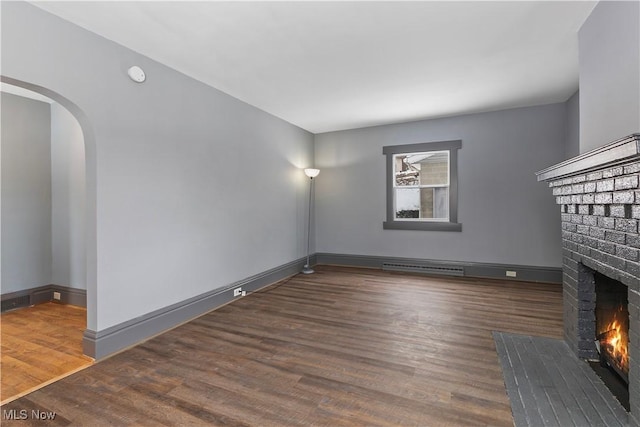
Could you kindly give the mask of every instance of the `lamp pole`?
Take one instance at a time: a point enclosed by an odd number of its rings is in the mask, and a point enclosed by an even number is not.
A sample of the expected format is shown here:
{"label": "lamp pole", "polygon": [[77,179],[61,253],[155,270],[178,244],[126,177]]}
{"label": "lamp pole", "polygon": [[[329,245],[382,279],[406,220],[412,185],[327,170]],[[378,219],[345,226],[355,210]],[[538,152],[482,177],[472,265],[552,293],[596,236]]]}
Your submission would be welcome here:
{"label": "lamp pole", "polygon": [[312,199],[313,191],[313,178],[319,175],[320,170],[318,169],[308,168],[304,170],[306,176],[310,177],[309,203],[308,204],[308,216],[307,239],[307,258],[306,263],[302,271],[303,274],[311,274],[315,272],[310,265],[310,238],[311,216]]}

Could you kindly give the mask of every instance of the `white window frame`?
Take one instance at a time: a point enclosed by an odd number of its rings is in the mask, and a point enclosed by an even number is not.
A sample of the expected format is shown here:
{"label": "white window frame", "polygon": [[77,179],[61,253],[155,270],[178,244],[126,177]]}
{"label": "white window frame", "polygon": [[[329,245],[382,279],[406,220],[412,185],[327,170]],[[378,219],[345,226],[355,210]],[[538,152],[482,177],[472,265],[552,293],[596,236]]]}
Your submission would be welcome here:
{"label": "white window frame", "polygon": [[[425,230],[430,231],[462,231],[462,224],[457,222],[458,208],[457,152],[462,146],[462,140],[423,143],[389,146],[383,147],[383,153],[386,157],[387,201],[387,219],[383,224],[383,229]],[[448,166],[449,172],[448,177],[449,201],[448,218],[396,218],[396,190],[401,189],[439,187],[447,187],[443,185],[429,185],[397,186],[394,171],[395,158],[400,155],[409,155],[447,151],[449,159]]]}

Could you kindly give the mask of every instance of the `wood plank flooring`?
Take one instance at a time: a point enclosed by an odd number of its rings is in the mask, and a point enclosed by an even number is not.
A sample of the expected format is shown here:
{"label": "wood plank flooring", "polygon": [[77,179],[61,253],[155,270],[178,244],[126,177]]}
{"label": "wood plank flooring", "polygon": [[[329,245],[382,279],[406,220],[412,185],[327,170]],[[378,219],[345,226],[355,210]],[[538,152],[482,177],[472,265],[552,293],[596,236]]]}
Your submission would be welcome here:
{"label": "wood plank flooring", "polygon": [[[513,426],[513,419],[492,334],[492,330],[560,338],[562,333],[561,285],[417,276],[363,269],[320,266],[313,275],[298,275],[243,298],[2,407],[3,415],[13,410],[55,411],[56,419],[48,425],[118,425],[127,426],[184,425],[255,426],[440,426]],[[24,421],[3,420],[3,425],[43,425],[43,421],[30,418]]]}
{"label": "wood plank flooring", "polygon": [[69,305],[46,303],[0,314],[1,347],[0,368],[0,399],[3,404],[92,364],[93,360],[82,353],[82,337],[86,324],[86,309]]}

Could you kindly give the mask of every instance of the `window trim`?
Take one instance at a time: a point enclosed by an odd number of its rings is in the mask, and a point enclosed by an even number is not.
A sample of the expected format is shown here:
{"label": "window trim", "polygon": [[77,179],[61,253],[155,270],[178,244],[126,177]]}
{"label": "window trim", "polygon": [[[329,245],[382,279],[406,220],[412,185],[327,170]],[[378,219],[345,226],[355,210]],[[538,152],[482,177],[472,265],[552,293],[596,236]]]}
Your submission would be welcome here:
{"label": "window trim", "polygon": [[[462,224],[458,222],[458,169],[457,152],[462,146],[462,140],[443,141],[389,146],[383,146],[383,153],[386,157],[386,212],[387,220],[383,222],[383,229],[419,230],[430,231],[462,231]],[[431,151],[449,151],[449,221],[401,220],[396,220],[394,213],[394,184],[393,163],[394,155],[400,154]]]}

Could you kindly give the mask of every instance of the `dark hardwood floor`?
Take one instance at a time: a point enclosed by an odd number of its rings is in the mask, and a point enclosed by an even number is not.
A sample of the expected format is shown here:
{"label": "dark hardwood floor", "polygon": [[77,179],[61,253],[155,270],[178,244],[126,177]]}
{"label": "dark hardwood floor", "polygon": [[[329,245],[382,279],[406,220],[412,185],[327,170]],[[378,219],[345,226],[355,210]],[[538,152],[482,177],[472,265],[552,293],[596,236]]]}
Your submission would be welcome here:
{"label": "dark hardwood floor", "polygon": [[[362,269],[320,266],[313,275],[299,275],[252,294],[2,407],[4,425],[156,426],[161,425],[280,426],[439,426],[512,426],[513,421],[493,338],[492,330],[561,338],[561,285],[472,279],[416,276]],[[32,410],[57,413],[53,423],[31,418]],[[24,409],[30,418],[23,421],[7,421],[5,414],[18,414]]]}

